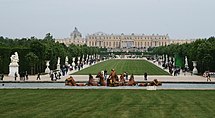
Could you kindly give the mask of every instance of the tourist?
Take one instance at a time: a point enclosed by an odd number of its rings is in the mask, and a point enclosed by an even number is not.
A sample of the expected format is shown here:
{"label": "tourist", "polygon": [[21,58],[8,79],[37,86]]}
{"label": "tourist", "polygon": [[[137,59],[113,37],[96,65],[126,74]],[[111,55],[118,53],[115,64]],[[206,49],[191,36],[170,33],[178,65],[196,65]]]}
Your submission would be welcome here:
{"label": "tourist", "polygon": [[107,70],[105,68],[104,73],[104,77],[106,81],[107,78]]}
{"label": "tourist", "polygon": [[50,75],[51,81],[55,80],[54,79],[54,74],[52,72]]}
{"label": "tourist", "polygon": [[192,77],[193,74],[193,71],[190,71]]}
{"label": "tourist", "polygon": [[58,79],[62,79],[59,77],[61,77],[61,73],[59,71],[58,74]]}
{"label": "tourist", "polygon": [[38,73],[36,81],[37,80],[41,80],[40,75],[42,74]]}
{"label": "tourist", "polygon": [[57,71],[54,72],[55,78],[56,81],[58,79],[57,75]]}
{"label": "tourist", "polygon": [[147,73],[145,71],[144,76],[144,80],[147,80]]}
{"label": "tourist", "polygon": [[26,70],[25,75],[27,81],[28,79],[28,74]]}
{"label": "tourist", "polygon": [[128,80],[128,73],[126,72],[124,72],[124,77],[125,75],[126,80]]}
{"label": "tourist", "polygon": [[210,76],[210,72],[208,70],[206,73],[207,82],[209,79],[211,82]]}
{"label": "tourist", "polygon": [[1,74],[1,79],[0,80],[3,80],[4,76],[4,74]]}
{"label": "tourist", "polygon": [[15,78],[15,82],[18,76],[17,72],[16,71],[14,76]]}

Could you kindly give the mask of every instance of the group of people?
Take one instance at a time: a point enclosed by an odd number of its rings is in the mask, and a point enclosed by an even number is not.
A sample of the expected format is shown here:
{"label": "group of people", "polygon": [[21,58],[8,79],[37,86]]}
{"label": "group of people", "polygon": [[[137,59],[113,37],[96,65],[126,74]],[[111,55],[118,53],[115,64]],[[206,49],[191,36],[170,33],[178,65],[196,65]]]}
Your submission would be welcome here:
{"label": "group of people", "polygon": [[[129,79],[130,80],[126,81],[126,76],[128,77],[127,73],[122,73],[118,78],[118,75],[117,75],[115,70],[113,69],[112,69],[109,76],[108,75],[107,79],[105,78],[106,70],[101,72],[98,72],[97,76],[96,74],[96,78],[98,78],[98,81],[95,80],[91,74],[89,74],[89,79],[87,83],[85,84],[77,84],[72,76],[71,76],[65,80],[65,85],[76,86],[107,86],[115,87],[116,86],[137,86],[135,85],[142,86],[158,86],[162,84],[156,79],[151,82],[147,83],[148,82],[143,83],[139,83],[139,84],[135,81],[134,76],[135,75],[131,74]],[[147,80],[147,73],[145,73],[144,76],[144,80]]]}
{"label": "group of people", "polygon": [[52,82],[53,81],[54,81],[62,79],[61,78],[61,73],[58,71],[54,71],[56,72],[50,72],[50,74],[49,74]]}
{"label": "group of people", "polygon": [[207,81],[211,81],[210,74],[210,72],[209,71],[205,71],[203,75],[203,76],[207,78]]}
{"label": "group of people", "polygon": [[[26,70],[25,72],[21,72],[19,76],[20,76],[20,80],[24,80],[22,81],[28,80],[28,72]],[[15,71],[14,76],[15,81],[16,81],[18,77],[18,73],[16,72]]]}

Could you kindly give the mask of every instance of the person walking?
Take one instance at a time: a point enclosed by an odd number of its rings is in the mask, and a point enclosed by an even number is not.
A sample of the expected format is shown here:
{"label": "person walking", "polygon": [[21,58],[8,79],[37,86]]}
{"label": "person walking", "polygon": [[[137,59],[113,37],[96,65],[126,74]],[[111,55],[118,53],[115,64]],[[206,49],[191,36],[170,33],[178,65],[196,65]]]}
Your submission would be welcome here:
{"label": "person walking", "polygon": [[52,72],[50,75],[51,81],[54,81],[54,74]]}
{"label": "person walking", "polygon": [[209,71],[205,73],[207,74],[206,75],[207,81],[210,80],[211,82],[210,75]]}
{"label": "person walking", "polygon": [[124,72],[125,79],[128,80],[128,73],[126,72]]}
{"label": "person walking", "polygon": [[16,71],[14,76],[15,78],[15,82],[18,76],[17,72]]}
{"label": "person walking", "polygon": [[26,70],[25,75],[27,81],[28,79],[28,74]]}
{"label": "person walking", "polygon": [[144,80],[147,80],[147,73],[145,71],[144,76]]}
{"label": "person walking", "polygon": [[106,81],[107,78],[107,70],[105,68],[104,73],[104,77]]}
{"label": "person walking", "polygon": [[42,74],[38,73],[36,81],[37,80],[41,80],[40,75]]}

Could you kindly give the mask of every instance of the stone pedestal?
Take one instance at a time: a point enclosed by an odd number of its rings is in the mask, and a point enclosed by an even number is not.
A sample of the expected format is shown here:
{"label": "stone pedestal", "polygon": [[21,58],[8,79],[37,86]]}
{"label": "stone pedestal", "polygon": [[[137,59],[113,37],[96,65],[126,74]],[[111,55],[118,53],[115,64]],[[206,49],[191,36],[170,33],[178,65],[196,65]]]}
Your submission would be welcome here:
{"label": "stone pedestal", "polygon": [[16,72],[18,76],[19,72],[19,67],[18,63],[10,63],[9,68],[9,72],[8,76],[12,77],[16,76],[15,75]]}
{"label": "stone pedestal", "polygon": [[46,66],[45,73],[50,73],[50,70],[48,66],[47,68]]}
{"label": "stone pedestal", "polygon": [[76,65],[74,61],[72,63],[73,70],[75,70],[75,65]]}
{"label": "stone pedestal", "polygon": [[50,73],[49,64],[50,66],[49,62],[51,61],[46,61],[46,66],[47,66],[45,70],[45,73]]}
{"label": "stone pedestal", "polygon": [[60,64],[57,64],[57,70],[61,71],[60,70]]}
{"label": "stone pedestal", "polygon": [[193,68],[194,66],[193,70],[193,74],[198,74],[198,71],[196,67],[197,65],[197,61],[192,61],[193,63]]}

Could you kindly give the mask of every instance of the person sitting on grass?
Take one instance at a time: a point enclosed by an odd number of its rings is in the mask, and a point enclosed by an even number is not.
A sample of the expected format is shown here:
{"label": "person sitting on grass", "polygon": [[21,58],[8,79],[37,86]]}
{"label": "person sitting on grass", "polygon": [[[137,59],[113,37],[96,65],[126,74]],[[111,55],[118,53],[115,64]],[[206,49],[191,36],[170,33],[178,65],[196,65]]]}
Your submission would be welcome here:
{"label": "person sitting on grass", "polygon": [[128,82],[128,86],[134,86],[138,83],[135,82],[133,74],[132,73]]}
{"label": "person sitting on grass", "polygon": [[85,84],[77,84],[72,76],[71,76],[65,80],[65,85],[74,86],[85,86]]}
{"label": "person sitting on grass", "polygon": [[89,80],[87,85],[90,86],[98,86],[98,83],[96,82],[91,74],[89,74]]}

